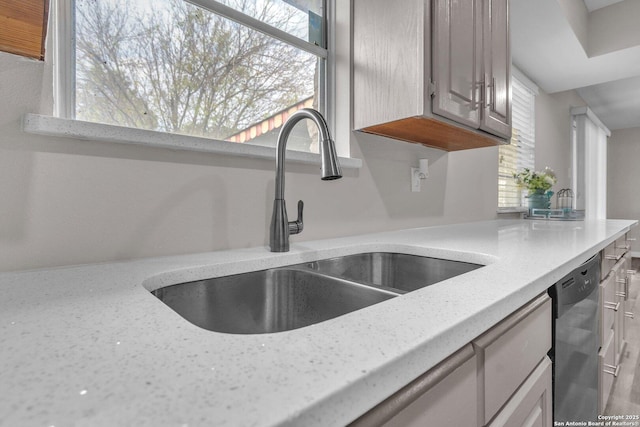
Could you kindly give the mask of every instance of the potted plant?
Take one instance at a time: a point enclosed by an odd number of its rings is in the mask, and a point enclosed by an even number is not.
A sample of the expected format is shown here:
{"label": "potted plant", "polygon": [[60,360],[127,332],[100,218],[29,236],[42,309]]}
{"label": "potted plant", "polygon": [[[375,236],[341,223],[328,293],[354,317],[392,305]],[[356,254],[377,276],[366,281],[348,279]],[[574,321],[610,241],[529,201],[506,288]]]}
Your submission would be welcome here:
{"label": "potted plant", "polygon": [[550,189],[557,181],[554,171],[547,167],[542,171],[535,171],[525,168],[520,172],[514,173],[514,177],[518,186],[526,188],[528,192],[527,198],[530,209],[538,208],[539,209],[550,209],[550,200],[553,193]]}

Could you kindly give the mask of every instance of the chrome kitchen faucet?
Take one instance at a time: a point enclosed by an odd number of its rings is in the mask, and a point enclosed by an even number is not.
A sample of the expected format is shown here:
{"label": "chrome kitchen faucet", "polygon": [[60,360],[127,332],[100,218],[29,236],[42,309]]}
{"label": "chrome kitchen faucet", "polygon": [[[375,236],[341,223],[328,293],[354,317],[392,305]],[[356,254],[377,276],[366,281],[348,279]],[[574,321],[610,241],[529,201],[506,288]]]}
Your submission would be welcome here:
{"label": "chrome kitchen faucet", "polygon": [[293,113],[284,124],[279,134],[276,149],[276,169],[275,196],[270,231],[270,251],[275,252],[289,252],[289,235],[301,233],[303,229],[303,200],[298,201],[298,216],[296,221],[289,222],[284,198],[285,168],[285,157],[287,140],[295,124],[305,118],[311,119],[319,129],[321,164],[321,180],[332,180],[341,178],[342,174],[338,161],[334,142],[331,138],[328,127],[324,118],[318,111],[308,108],[304,108]]}

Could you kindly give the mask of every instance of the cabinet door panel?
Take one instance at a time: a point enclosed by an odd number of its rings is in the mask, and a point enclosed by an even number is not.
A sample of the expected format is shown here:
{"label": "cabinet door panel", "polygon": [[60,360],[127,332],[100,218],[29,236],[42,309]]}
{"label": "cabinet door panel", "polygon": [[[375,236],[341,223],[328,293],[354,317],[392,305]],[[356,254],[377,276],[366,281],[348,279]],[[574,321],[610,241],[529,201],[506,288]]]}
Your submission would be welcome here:
{"label": "cabinet door panel", "polygon": [[511,66],[508,11],[508,0],[484,0],[484,27],[483,44],[484,66],[485,96],[484,112],[480,128],[490,133],[509,138],[511,137]]}
{"label": "cabinet door panel", "polygon": [[551,362],[546,356],[490,424],[489,427],[552,427],[552,383]]}
{"label": "cabinet door panel", "polygon": [[478,55],[482,48],[481,13],[480,0],[474,0],[462,2],[451,0],[436,0],[434,3],[432,69],[435,91],[433,102],[433,113],[443,116],[475,128],[479,128],[480,122],[479,98],[480,93],[481,59]]}
{"label": "cabinet door panel", "polygon": [[610,275],[600,284],[601,294],[601,311],[600,334],[600,346],[603,347],[606,343],[609,337],[608,335],[614,326],[614,318],[616,314],[614,310],[617,300],[615,295],[616,283],[615,284],[616,275]]}
{"label": "cabinet door panel", "polygon": [[603,413],[606,407],[613,383],[614,379],[613,371],[614,373],[616,368],[615,361],[615,347],[614,334],[610,334],[608,342],[603,347],[599,353],[599,374],[600,378],[599,385],[599,413]]}

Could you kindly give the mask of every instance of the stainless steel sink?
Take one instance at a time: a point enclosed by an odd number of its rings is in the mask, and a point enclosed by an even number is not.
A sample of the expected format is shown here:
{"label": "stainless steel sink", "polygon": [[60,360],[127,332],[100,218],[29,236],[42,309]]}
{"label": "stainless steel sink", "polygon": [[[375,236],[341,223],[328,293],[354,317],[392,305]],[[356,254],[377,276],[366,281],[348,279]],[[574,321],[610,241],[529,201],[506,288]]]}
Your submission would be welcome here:
{"label": "stainless steel sink", "polygon": [[254,334],[280,332],[299,328],[340,316],[395,297],[397,293],[371,287],[339,278],[329,277],[318,272],[284,268],[266,270],[174,285],[156,290],[152,293],[184,318],[196,325],[211,331],[239,334]]}
{"label": "stainless steel sink", "polygon": [[287,267],[264,270],[180,284],[157,289],[151,293],[187,320],[205,329],[218,332],[238,334],[255,334],[280,332],[303,327],[337,317],[476,269],[483,265],[396,253],[373,252],[344,256]]}
{"label": "stainless steel sink", "polygon": [[410,292],[482,267],[478,264],[426,257],[397,253],[373,252],[371,253],[363,253],[327,259],[305,264],[305,266],[321,273],[383,288],[405,292]]}

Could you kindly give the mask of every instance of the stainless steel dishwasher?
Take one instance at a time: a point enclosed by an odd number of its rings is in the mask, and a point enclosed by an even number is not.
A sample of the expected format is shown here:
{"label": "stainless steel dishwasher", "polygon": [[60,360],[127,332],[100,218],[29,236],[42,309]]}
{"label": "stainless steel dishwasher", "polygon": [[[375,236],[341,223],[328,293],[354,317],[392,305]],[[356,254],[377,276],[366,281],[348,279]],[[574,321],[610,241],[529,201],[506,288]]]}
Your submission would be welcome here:
{"label": "stainless steel dishwasher", "polygon": [[549,293],[553,301],[554,324],[553,331],[554,345],[549,355],[553,362],[554,414],[554,421],[562,422],[573,421],[597,421],[598,411],[598,367],[600,306],[599,299],[600,257],[599,253],[581,265],[550,288]]}

